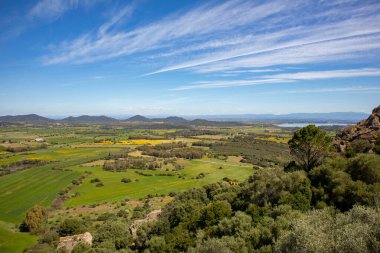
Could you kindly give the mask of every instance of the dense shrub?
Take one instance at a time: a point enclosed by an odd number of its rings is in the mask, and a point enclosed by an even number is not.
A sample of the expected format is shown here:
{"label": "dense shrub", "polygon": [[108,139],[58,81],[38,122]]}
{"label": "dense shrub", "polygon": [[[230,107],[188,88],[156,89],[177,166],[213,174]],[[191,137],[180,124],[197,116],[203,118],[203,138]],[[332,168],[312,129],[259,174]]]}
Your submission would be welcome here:
{"label": "dense shrub", "polygon": [[314,252],[329,253],[337,252],[348,253],[355,252],[359,253],[364,252],[379,252],[380,248],[380,214],[379,210],[366,207],[356,206],[346,214],[333,214],[331,210],[325,209],[317,211],[313,211],[302,217],[293,221],[289,231],[283,234],[275,244],[275,248],[276,252]]}
{"label": "dense shrub", "polygon": [[90,180],[90,183],[97,183],[102,181],[98,178],[94,178]]}
{"label": "dense shrub", "polygon": [[281,166],[288,162],[290,158],[289,150],[288,145],[282,143],[278,143],[270,141],[259,140],[255,139],[255,136],[235,136],[235,137],[226,139],[222,142],[216,142],[210,147],[210,151],[214,157],[225,156],[241,156],[244,158],[240,161],[246,163],[251,163],[263,167],[274,167]]}
{"label": "dense shrub", "polygon": [[115,214],[106,212],[107,213],[104,213],[100,215],[97,217],[97,221],[102,221],[111,220],[116,218],[116,215]]}
{"label": "dense shrub", "polygon": [[379,135],[376,140],[375,145],[375,150],[374,148],[375,153],[380,154],[380,135]]}
{"label": "dense shrub", "polygon": [[360,180],[368,184],[379,183],[380,183],[380,156],[371,154],[366,154],[368,155],[361,154],[354,158],[349,160],[347,171],[351,176],[353,180]]}
{"label": "dense shrub", "polygon": [[86,243],[81,242],[77,244],[76,244],[72,250],[71,253],[82,253],[88,251],[91,247],[90,245]]}
{"label": "dense shrub", "polygon": [[348,157],[352,157],[360,153],[365,153],[371,150],[371,145],[369,141],[367,140],[361,139],[357,139],[356,141],[355,139],[347,149],[346,152],[346,156]]}
{"label": "dense shrub", "polygon": [[318,205],[318,202],[322,207],[327,204],[335,206],[344,211],[348,210],[356,204],[367,205],[374,205],[380,188],[379,179],[379,165],[380,157],[369,154],[363,154],[356,157],[348,159],[340,157],[328,160],[322,165],[312,170],[309,175],[311,180],[313,193],[313,204]]}
{"label": "dense shrub", "polygon": [[173,148],[172,145],[163,146],[165,145],[163,144],[159,145],[153,146],[141,146],[137,148],[141,151],[142,151],[142,154],[156,157],[165,158],[171,158],[173,157],[189,159],[197,159],[201,158],[205,155],[205,151],[203,149],[190,147],[186,147],[186,145],[182,145],[178,147]]}
{"label": "dense shrub", "polygon": [[284,203],[292,205],[296,209],[306,210],[310,207],[310,203],[312,195],[310,185],[310,181],[304,171],[298,171],[287,173],[280,169],[259,169],[254,175],[250,177],[247,183],[243,185],[242,197],[251,203],[261,206],[274,205],[272,204]]}
{"label": "dense shrub", "polygon": [[122,177],[121,182],[125,183],[129,183],[133,181],[129,178],[123,178]]}
{"label": "dense shrub", "polygon": [[139,169],[146,170],[144,169],[154,170],[161,167],[160,163],[155,160],[157,159],[153,158],[141,157],[129,157],[122,160],[121,159],[111,160],[105,161],[104,166],[103,164],[103,169],[107,171],[111,171],[115,172],[122,171],[126,171],[129,169]]}
{"label": "dense shrub", "polygon": [[97,229],[97,233],[94,236],[94,246],[103,247],[109,250],[113,251],[122,249],[127,248],[131,241],[131,237],[128,226],[124,223],[116,220],[107,220]]}
{"label": "dense shrub", "polygon": [[225,237],[219,238],[211,238],[200,243],[195,247],[189,249],[188,253],[232,253],[236,252],[247,253],[248,251],[247,246],[246,248],[245,243],[241,238],[229,237],[223,236]]}
{"label": "dense shrub", "polygon": [[196,179],[201,179],[205,177],[205,174],[203,173],[199,173],[196,177]]}
{"label": "dense shrub", "polygon": [[84,224],[81,220],[77,219],[73,219],[69,218],[71,219],[65,219],[60,225],[58,229],[58,232],[60,236],[66,236],[81,233],[83,233],[85,230],[86,229]]}

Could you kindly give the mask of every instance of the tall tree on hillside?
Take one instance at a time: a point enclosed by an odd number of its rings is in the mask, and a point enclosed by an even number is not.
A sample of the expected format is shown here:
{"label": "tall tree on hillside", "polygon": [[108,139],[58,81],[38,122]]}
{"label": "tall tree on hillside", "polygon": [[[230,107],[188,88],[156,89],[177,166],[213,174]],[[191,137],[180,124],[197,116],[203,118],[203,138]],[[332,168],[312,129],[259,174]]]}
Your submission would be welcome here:
{"label": "tall tree on hillside", "polygon": [[292,138],[288,143],[291,153],[291,154],[299,165],[306,171],[309,171],[313,168],[321,164],[328,155],[331,149],[332,137],[328,136],[326,132],[313,125],[309,125],[300,129],[295,132]]}
{"label": "tall tree on hillside", "polygon": [[44,223],[47,221],[48,215],[47,211],[44,207],[37,205],[35,205],[27,211],[25,219],[21,225],[20,224],[20,229],[21,231],[25,231],[36,232],[42,225]]}

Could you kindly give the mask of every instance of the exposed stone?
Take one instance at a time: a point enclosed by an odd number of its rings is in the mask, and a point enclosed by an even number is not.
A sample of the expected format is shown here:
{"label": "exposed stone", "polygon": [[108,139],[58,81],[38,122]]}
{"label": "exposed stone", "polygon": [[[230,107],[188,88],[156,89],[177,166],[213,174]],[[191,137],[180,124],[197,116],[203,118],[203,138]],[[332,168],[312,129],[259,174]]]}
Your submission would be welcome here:
{"label": "exposed stone", "polygon": [[371,115],[366,119],[361,121],[355,125],[346,127],[341,130],[337,133],[335,141],[335,145],[339,151],[344,152],[350,145],[354,140],[367,140],[371,143],[373,148],[377,137],[380,135],[380,105],[379,107],[374,108]]}
{"label": "exposed stone", "polygon": [[57,250],[61,248],[65,248],[68,253],[70,253],[73,249],[78,243],[84,243],[89,245],[90,246],[92,245],[92,241],[93,239],[92,235],[88,232],[84,232],[86,233],[74,235],[72,236],[60,237],[60,241],[57,247]]}
{"label": "exposed stone", "polygon": [[139,227],[143,224],[151,222],[157,220],[160,215],[162,211],[163,210],[159,209],[151,212],[147,215],[145,219],[142,219],[136,220],[131,224],[130,229],[132,235],[135,236],[136,236],[136,232]]}

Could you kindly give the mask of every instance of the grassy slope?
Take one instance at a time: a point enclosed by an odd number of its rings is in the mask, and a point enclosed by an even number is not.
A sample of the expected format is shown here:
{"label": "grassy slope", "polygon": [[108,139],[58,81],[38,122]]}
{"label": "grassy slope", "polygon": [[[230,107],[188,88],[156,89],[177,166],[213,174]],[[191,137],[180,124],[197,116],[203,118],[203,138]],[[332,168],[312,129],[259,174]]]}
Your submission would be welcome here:
{"label": "grassy slope", "polygon": [[[185,179],[178,178],[178,176],[142,176],[135,173],[135,170],[130,170],[126,172],[109,172],[103,171],[101,167],[86,168],[80,167],[73,168],[74,170],[81,171],[89,168],[93,173],[82,185],[74,189],[73,192],[79,192],[79,196],[71,199],[67,202],[67,206],[76,206],[88,204],[101,203],[107,201],[120,201],[126,199],[137,199],[145,196],[149,194],[166,194],[172,191],[176,192],[222,180],[223,177],[228,177],[232,179],[243,180],[252,174],[253,170],[251,166],[245,166],[228,163],[216,160],[203,159],[189,161],[185,169],[178,172],[187,175]],[[98,178],[104,183],[104,187],[97,187],[89,182],[93,178]],[[123,183],[119,181],[124,177],[130,178],[134,182],[128,183]],[[145,170],[142,172],[151,174],[162,173],[168,173],[164,171],[153,171]],[[206,177],[202,179],[191,179],[200,173],[205,173]],[[224,169],[218,169],[221,165]],[[134,179],[139,179],[138,183]]]}
{"label": "grassy slope", "polygon": [[53,171],[50,167],[66,168],[64,167],[80,164],[86,161],[103,157],[109,152],[109,149],[98,149],[94,148],[88,149],[50,149],[40,151],[34,155],[41,159],[51,159],[56,160],[61,159],[61,161],[38,168],[33,168],[11,174],[6,176],[0,177],[0,220],[17,223],[21,221],[26,210],[36,204],[44,205],[45,206],[49,205],[59,191],[63,189],[74,179],[78,178],[82,171]]}
{"label": "grassy slope", "polygon": [[45,168],[36,168],[32,169],[26,170],[9,175],[0,177],[0,220],[10,222],[19,223],[23,218],[25,211],[35,204],[39,204],[45,206],[49,205],[56,195],[58,191],[64,188],[74,179],[78,178],[80,173],[76,171],[55,171]]}
{"label": "grassy slope", "polygon": [[24,233],[14,232],[9,229],[7,224],[0,222],[0,252],[3,253],[21,253],[25,249],[37,242],[37,237],[31,235],[27,233]]}
{"label": "grassy slope", "polygon": [[62,147],[64,148],[56,148],[42,149],[33,151],[25,152],[13,155],[12,156],[8,154],[8,157],[0,159],[0,165],[4,165],[16,162],[24,158],[33,159],[37,159],[49,161],[66,161],[71,159],[76,160],[80,158],[97,157],[98,154],[108,154],[109,150],[113,149],[107,149],[107,147],[103,148],[74,148],[66,147],[68,148]]}
{"label": "grassy slope", "polygon": [[[61,168],[78,164],[94,159],[98,159],[105,156],[111,150],[116,150],[107,148],[101,149],[97,148],[93,149],[54,149],[50,149],[34,151],[30,158],[36,158],[48,160],[59,160],[61,161],[38,168],[33,168],[11,174],[6,176],[0,177],[0,252],[19,252],[35,243],[37,238],[25,233],[19,233],[13,232],[6,227],[2,221],[16,223],[20,223],[24,217],[26,211],[35,204],[39,204],[44,206],[48,206],[60,190],[66,187],[73,179],[77,179],[82,172],[80,171],[54,171],[50,168],[54,166]],[[14,157],[4,158],[5,163],[12,161]]]}

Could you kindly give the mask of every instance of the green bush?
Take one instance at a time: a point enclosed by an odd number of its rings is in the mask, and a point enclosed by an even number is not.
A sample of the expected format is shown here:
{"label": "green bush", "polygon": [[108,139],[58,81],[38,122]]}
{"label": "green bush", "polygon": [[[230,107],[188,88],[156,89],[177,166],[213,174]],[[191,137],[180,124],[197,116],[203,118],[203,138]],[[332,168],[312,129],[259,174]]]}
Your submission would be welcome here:
{"label": "green bush", "polygon": [[122,177],[121,182],[125,183],[129,183],[133,181],[129,178],[123,178]]}
{"label": "green bush", "polygon": [[355,252],[359,253],[364,252],[378,252],[380,248],[380,214],[379,210],[360,206],[356,206],[347,213],[334,215],[331,210],[327,209],[317,211],[313,211],[302,217],[293,221],[289,231],[282,235],[276,243],[275,248],[275,252],[318,252],[329,253],[337,252],[348,253]]}
{"label": "green bush", "polygon": [[35,232],[39,229],[41,228],[42,224],[43,224],[47,221],[48,215],[47,211],[44,207],[37,205],[35,205],[27,211],[25,219],[21,225],[20,226],[20,230],[22,231],[26,231]]}
{"label": "green bush", "polygon": [[352,159],[350,159],[348,166],[347,171],[351,176],[353,180],[360,180],[368,184],[379,183],[380,181],[380,156],[372,154],[362,154]]}
{"label": "green bush", "polygon": [[95,179],[91,179],[90,182],[91,183],[98,183],[102,181],[98,178],[93,178]]}
{"label": "green bush", "polygon": [[364,153],[368,152],[371,148],[371,145],[369,141],[367,140],[361,139],[357,139],[356,141],[355,139],[347,149],[346,152],[346,156],[348,157],[352,157],[360,153]]}
{"label": "green bush", "polygon": [[71,252],[72,253],[83,253],[88,251],[91,247],[90,245],[86,243],[81,242],[74,246],[74,247]]}
{"label": "green bush", "polygon": [[107,220],[97,229],[97,233],[94,236],[94,245],[97,246],[107,245],[113,250],[118,250],[122,249],[127,248],[131,241],[131,236],[129,230],[129,226],[122,222],[115,220]]}
{"label": "green bush", "polygon": [[69,218],[71,219],[65,219],[60,225],[58,229],[58,232],[60,236],[67,236],[81,233],[85,232],[86,227],[85,229],[84,223],[81,220],[77,219],[73,219]]}

